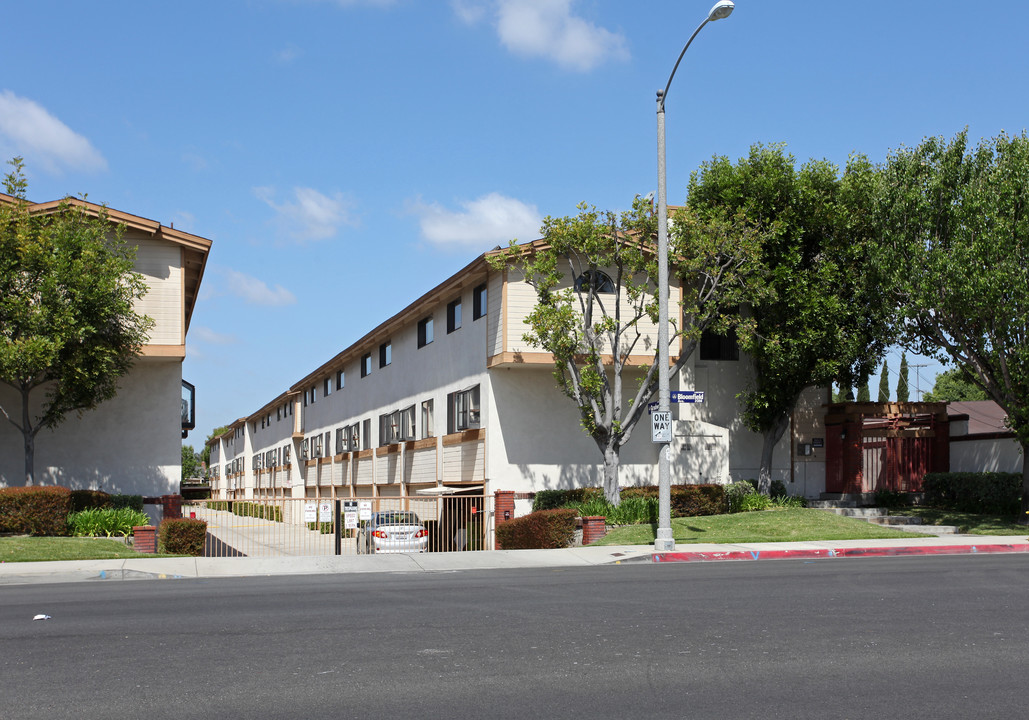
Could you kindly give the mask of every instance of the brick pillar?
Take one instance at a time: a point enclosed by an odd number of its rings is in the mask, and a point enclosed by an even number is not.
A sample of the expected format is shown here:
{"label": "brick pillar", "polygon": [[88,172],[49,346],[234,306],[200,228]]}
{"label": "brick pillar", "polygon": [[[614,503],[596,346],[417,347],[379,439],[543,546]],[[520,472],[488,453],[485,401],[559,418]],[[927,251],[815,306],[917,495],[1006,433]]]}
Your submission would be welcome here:
{"label": "brick pillar", "polygon": [[[495,492],[495,501],[494,505],[495,511],[495,527],[515,518],[514,491],[505,491],[499,490]],[[499,544],[495,536],[495,549],[500,549]]]}
{"label": "brick pillar", "polygon": [[583,534],[582,541],[583,545],[588,545],[598,540],[606,535],[606,518],[603,516],[583,516],[582,521]]}
{"label": "brick pillar", "polygon": [[164,495],[160,497],[163,508],[163,518],[181,518],[181,505],[182,497],[179,495]]}
{"label": "brick pillar", "polygon": [[157,553],[157,535],[155,526],[137,526],[133,528],[133,546],[136,552],[153,554]]}

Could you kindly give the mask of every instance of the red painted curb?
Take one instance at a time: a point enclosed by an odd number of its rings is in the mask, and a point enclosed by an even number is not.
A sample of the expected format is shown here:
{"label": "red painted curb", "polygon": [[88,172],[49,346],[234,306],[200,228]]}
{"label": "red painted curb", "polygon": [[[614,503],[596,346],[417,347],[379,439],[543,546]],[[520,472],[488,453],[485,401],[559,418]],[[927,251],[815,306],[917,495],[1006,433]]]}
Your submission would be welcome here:
{"label": "red painted curb", "polygon": [[853,557],[881,557],[1008,553],[1029,553],[1029,542],[1019,544],[1000,544],[941,546],[910,546],[873,548],[801,549],[738,551],[686,552],[655,553],[652,557],[653,562],[680,562],[797,559],[807,559]]}

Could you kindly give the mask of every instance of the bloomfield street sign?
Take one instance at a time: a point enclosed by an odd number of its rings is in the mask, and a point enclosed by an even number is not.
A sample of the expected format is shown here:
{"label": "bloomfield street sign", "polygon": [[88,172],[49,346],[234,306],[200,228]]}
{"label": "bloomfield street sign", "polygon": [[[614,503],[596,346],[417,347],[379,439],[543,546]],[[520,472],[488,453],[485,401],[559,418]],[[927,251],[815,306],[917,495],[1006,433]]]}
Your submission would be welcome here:
{"label": "bloomfield street sign", "polygon": [[[672,390],[669,394],[671,403],[703,403],[705,398],[705,391],[687,390]],[[648,403],[648,411],[652,413],[655,411],[659,404],[657,401]]]}

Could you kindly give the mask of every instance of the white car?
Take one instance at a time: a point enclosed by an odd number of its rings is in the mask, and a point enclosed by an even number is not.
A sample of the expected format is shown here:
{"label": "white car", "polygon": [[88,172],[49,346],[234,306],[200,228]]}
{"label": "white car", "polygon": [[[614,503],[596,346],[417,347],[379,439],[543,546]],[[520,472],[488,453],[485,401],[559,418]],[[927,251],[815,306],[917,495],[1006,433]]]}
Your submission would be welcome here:
{"label": "white car", "polygon": [[419,553],[428,551],[428,532],[415,513],[408,511],[381,511],[373,514],[371,519],[362,526],[357,535],[357,550],[358,554],[381,553]]}

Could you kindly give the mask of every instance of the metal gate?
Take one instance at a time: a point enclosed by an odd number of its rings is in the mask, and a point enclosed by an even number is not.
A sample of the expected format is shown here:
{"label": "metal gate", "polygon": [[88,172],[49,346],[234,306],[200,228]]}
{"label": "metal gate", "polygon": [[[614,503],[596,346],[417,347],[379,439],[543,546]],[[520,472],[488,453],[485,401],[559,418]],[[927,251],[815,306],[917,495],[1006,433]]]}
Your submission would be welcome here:
{"label": "metal gate", "polygon": [[439,496],[323,499],[309,498],[286,498],[183,501],[182,516],[206,521],[207,529],[204,555],[208,557],[264,557],[342,555],[382,552],[455,552],[494,549],[493,497],[484,495],[455,494]]}

